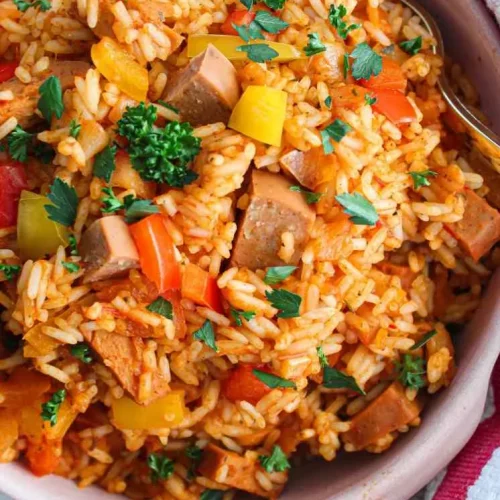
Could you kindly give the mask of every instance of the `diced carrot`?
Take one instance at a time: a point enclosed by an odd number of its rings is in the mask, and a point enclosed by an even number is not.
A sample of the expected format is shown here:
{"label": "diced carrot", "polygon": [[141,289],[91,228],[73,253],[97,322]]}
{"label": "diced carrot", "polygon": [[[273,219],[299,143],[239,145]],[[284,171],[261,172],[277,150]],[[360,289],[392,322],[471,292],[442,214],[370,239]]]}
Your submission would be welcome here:
{"label": "diced carrot", "polygon": [[355,110],[365,104],[365,95],[370,93],[366,89],[358,85],[350,84],[334,88],[331,91],[332,104],[333,108],[341,108]]}
{"label": "diced carrot", "polygon": [[407,124],[416,120],[416,112],[406,96],[401,91],[393,90],[377,89],[379,90],[372,90],[372,94],[377,99],[372,108],[377,112],[386,116],[390,121],[396,125]]}
{"label": "diced carrot", "polygon": [[59,464],[62,445],[60,440],[51,440],[43,439],[42,441],[37,443],[28,441],[28,446],[26,456],[31,472],[38,477],[54,473]]}
{"label": "diced carrot", "polygon": [[211,276],[208,272],[202,269],[197,265],[189,263],[185,268],[182,280],[182,286],[181,293],[182,297],[187,298],[195,302],[196,304],[208,307],[219,313],[223,313],[221,298],[221,294],[215,278]]}
{"label": "diced carrot", "polygon": [[181,283],[180,266],[176,259],[174,244],[166,228],[164,221],[164,216],[160,214],[153,214],[130,226],[129,228],[139,253],[141,267],[146,277],[155,283],[160,293],[173,289],[179,289]]}
{"label": "diced carrot", "polygon": [[232,370],[229,376],[223,383],[223,392],[226,398],[234,402],[243,400],[255,404],[272,390],[257,378],[252,371],[255,367],[263,371],[263,367],[245,364],[241,364]]}
{"label": "diced carrot", "polygon": [[187,333],[187,328],[185,319],[184,314],[184,310],[181,305],[181,293],[177,290],[170,290],[162,294],[162,297],[167,300],[172,304],[173,312],[173,319],[176,331],[176,338],[183,339]]}
{"label": "diced carrot", "polygon": [[407,80],[399,64],[395,61],[387,57],[382,57],[382,70],[377,76],[373,76],[367,80],[363,79],[359,80],[360,85],[367,88],[375,90],[391,90],[405,92],[407,84]]}

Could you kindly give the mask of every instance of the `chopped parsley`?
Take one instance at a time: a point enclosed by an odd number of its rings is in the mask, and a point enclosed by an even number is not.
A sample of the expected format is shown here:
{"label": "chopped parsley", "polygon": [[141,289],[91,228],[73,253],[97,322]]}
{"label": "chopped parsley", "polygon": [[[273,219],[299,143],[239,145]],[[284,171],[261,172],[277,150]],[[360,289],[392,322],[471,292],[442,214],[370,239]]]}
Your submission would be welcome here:
{"label": "chopped parsley", "polygon": [[30,3],[24,0],[13,0],[16,6],[19,11],[24,12],[31,7],[40,7],[40,9],[43,13],[51,9],[51,4],[49,0],[36,0]]}
{"label": "chopped parsley", "polygon": [[278,17],[268,12],[263,10],[258,10],[255,15],[254,22],[263,30],[267,32],[272,34],[276,34],[287,28],[290,24],[282,20]]}
{"label": "chopped parsley", "polygon": [[257,315],[254,311],[244,311],[236,309],[232,307],[230,309],[230,314],[234,321],[237,326],[242,326],[242,318],[246,320],[246,321],[250,321],[252,319]]}
{"label": "chopped parsley", "polygon": [[263,383],[270,388],[292,388],[296,389],[296,384],[292,381],[283,378],[273,374],[257,369],[252,370],[253,375]]}
{"label": "chopped parsley", "polygon": [[409,354],[404,354],[402,358],[402,362],[398,361],[395,361],[395,366],[398,373],[398,379],[407,387],[414,389],[418,389],[425,386],[425,380],[423,376],[426,372],[425,367],[425,360],[422,358],[417,356],[413,356]]}
{"label": "chopped parsley", "polygon": [[414,56],[415,55],[419,53],[422,48],[422,36],[421,36],[416,37],[416,38],[401,42],[399,45],[402,50],[410,55]]}
{"label": "chopped parsley", "polygon": [[343,59],[343,73],[344,79],[347,79],[350,66],[349,56],[348,54],[344,54]]}
{"label": "chopped parsley", "polygon": [[271,60],[275,58],[279,55],[277,51],[267,45],[268,44],[254,44],[239,46],[236,49],[237,51],[242,52],[246,52],[249,59],[255,62],[262,63]]}
{"label": "chopped parsley", "polygon": [[52,220],[68,227],[73,225],[76,219],[78,202],[78,197],[75,188],[70,186],[59,178],[55,178],[54,181],[50,187],[50,191],[47,197],[52,203],[44,206],[50,220]]}
{"label": "chopped parsley", "polygon": [[428,169],[428,170],[417,172],[410,172],[410,176],[412,177],[414,184],[414,189],[417,190],[421,187],[426,186],[430,186],[430,182],[428,177],[433,177],[437,176],[437,173],[433,171]]}
{"label": "chopped parsley", "polygon": [[265,38],[259,26],[253,21],[248,25],[238,25],[232,22],[232,26],[238,34],[243,41],[248,42],[251,40],[259,39],[264,40]]}
{"label": "chopped parsley", "polygon": [[285,4],[286,0],[263,0],[263,3],[268,7],[274,10],[278,10],[283,9],[283,8]]}
{"label": "chopped parsley", "polygon": [[259,459],[261,465],[268,473],[277,472],[282,472],[291,467],[288,461],[286,456],[280,446],[274,445],[270,456],[263,455],[259,455],[258,459]]}
{"label": "chopped parsley", "polygon": [[280,283],[291,275],[297,268],[296,266],[277,266],[275,267],[269,267],[266,272],[264,279],[264,282],[269,285],[274,285]]}
{"label": "chopped parsley", "polygon": [[422,347],[433,337],[437,334],[437,330],[432,330],[423,335],[422,338],[411,347],[410,350],[416,350]]}
{"label": "chopped parsley", "polygon": [[113,173],[116,167],[115,158],[117,149],[115,145],[108,145],[101,151],[95,156],[95,160],[93,170],[95,176],[104,180],[109,183],[111,179]]}
{"label": "chopped parsley", "polygon": [[247,10],[251,10],[253,6],[254,2],[254,0],[240,0],[243,6],[244,5],[247,9]]}
{"label": "chopped parsley", "polygon": [[344,213],[350,216],[351,222],[358,225],[367,225],[371,226],[375,225],[379,218],[374,206],[365,197],[358,193],[349,194],[347,193],[338,195],[334,198],[344,207]]}
{"label": "chopped parsley", "polygon": [[64,401],[66,397],[66,390],[62,389],[57,391],[53,393],[49,401],[41,405],[42,410],[41,415],[42,420],[49,421],[52,428],[57,422],[57,416],[61,405]]}
{"label": "chopped parsley", "polygon": [[351,52],[350,56],[354,61],[352,68],[352,75],[356,80],[363,79],[368,79],[372,76],[376,76],[380,74],[382,70],[382,57],[371,48],[368,43],[364,42],[360,44]]}
{"label": "chopped parsley", "polygon": [[277,289],[279,290],[266,291],[265,293],[266,297],[270,302],[273,307],[279,310],[277,317],[280,318],[291,318],[299,316],[299,312],[302,299],[299,295],[296,294],[283,289]]}
{"label": "chopped parsley", "polygon": [[377,98],[372,96],[371,97],[369,93],[366,93],[364,97],[365,101],[366,104],[371,106],[375,104],[377,102]]}
{"label": "chopped parsley", "polygon": [[345,136],[348,133],[352,130],[352,127],[348,124],[337,118],[333,123],[328,126],[323,130],[320,133],[322,140],[323,147],[325,154],[330,154],[334,151],[334,147],[330,139],[332,139],[337,142],[340,142]]}
{"label": "chopped parsley", "polygon": [[157,103],[158,104],[172,111],[177,114],[179,114],[179,109],[165,101],[161,100],[158,100]]}
{"label": "chopped parsley", "polygon": [[328,360],[325,354],[324,353],[323,348],[320,346],[319,345],[316,349],[317,353],[320,363],[321,367],[324,368],[327,366],[328,366]]}
{"label": "chopped parsley", "polygon": [[100,210],[104,213],[113,213],[123,209],[125,212],[125,219],[127,223],[134,223],[149,215],[160,212],[158,206],[148,199],[144,200],[135,198],[133,195],[126,195],[122,202],[114,193],[111,187],[106,187],[101,190],[105,195],[100,199],[104,207]]}
{"label": "chopped parsley", "polygon": [[332,104],[332,100],[331,96],[327,96],[327,97],[324,102],[325,106],[329,109],[331,109]]}
{"label": "chopped parsley", "polygon": [[159,183],[165,183],[174,187],[182,187],[193,182],[199,176],[189,168],[189,163],[199,154],[201,140],[193,135],[193,129],[189,123],[183,122],[171,121],[162,129],[153,126],[158,115],[155,106],[147,106],[142,101],[137,107],[128,107],[122,118],[118,122],[118,133],[129,141],[128,150],[134,169],[139,172],[142,179]]}
{"label": "chopped parsley", "polygon": [[147,456],[147,463],[151,471],[151,479],[154,484],[159,480],[166,480],[173,474],[174,470],[174,462],[169,458],[159,454],[152,453]]}
{"label": "chopped parsley", "polygon": [[71,256],[78,256],[79,254],[78,250],[76,237],[72,234],[71,233],[68,237],[68,241],[69,245],[70,253]]}
{"label": "chopped parsley", "polygon": [[309,191],[304,189],[300,186],[294,185],[289,188],[290,191],[299,192],[303,194],[305,198],[307,204],[313,204],[318,202],[322,195],[322,193],[317,193]]}
{"label": "chopped parsley", "polygon": [[329,366],[325,366],[323,372],[323,381],[322,385],[326,388],[333,389],[348,389],[358,393],[365,396],[365,393],[359,386],[354,377],[347,375],[340,371],[336,369]]}
{"label": "chopped parsley", "polygon": [[203,492],[200,496],[200,500],[222,500],[223,497],[225,492],[221,490],[206,489]]}
{"label": "chopped parsley", "polygon": [[171,302],[167,300],[160,296],[145,308],[149,311],[160,315],[168,319],[173,320],[173,307]]}
{"label": "chopped parsley", "polygon": [[330,8],[328,18],[333,27],[337,28],[337,32],[340,37],[345,40],[350,32],[360,28],[360,24],[352,24],[348,25],[343,19],[347,14],[347,8],[343,5],[336,6],[331,4]]}
{"label": "chopped parsley", "polygon": [[325,46],[320,39],[318,33],[311,33],[307,35],[309,40],[307,45],[305,46],[303,50],[306,56],[310,56],[326,51],[326,47]]}
{"label": "chopped parsley", "polygon": [[104,213],[113,213],[124,208],[123,203],[118,199],[114,193],[113,189],[110,187],[102,188],[102,193],[106,194],[101,199],[103,206],[100,210]]}
{"label": "chopped parsley", "polygon": [[22,162],[26,162],[28,157],[28,152],[33,140],[33,134],[27,132],[18,124],[13,131],[7,136],[7,142],[9,153],[12,159]]}
{"label": "chopped parsley", "polygon": [[193,337],[198,340],[204,343],[210,348],[216,352],[219,350],[216,344],[215,337],[215,333],[212,324],[209,320],[206,320],[200,328],[193,333]]}
{"label": "chopped parsley", "polygon": [[188,480],[192,480],[196,475],[196,469],[198,465],[202,458],[203,450],[195,445],[191,445],[186,448],[184,453],[186,457],[188,457],[192,461],[190,466],[188,470],[187,476]]}
{"label": "chopped parsley", "polygon": [[14,265],[2,263],[0,263],[0,270],[4,275],[5,279],[9,281],[13,280],[15,276],[17,276],[21,270],[21,266],[19,265]]}
{"label": "chopped parsley", "polygon": [[41,85],[39,89],[40,98],[37,105],[44,118],[50,123],[53,116],[60,119],[64,110],[64,105],[62,95],[62,89],[60,81],[58,77],[51,75]]}
{"label": "chopped parsley", "polygon": [[81,124],[79,124],[76,120],[72,119],[69,126],[69,135],[74,138],[76,139],[78,136],[81,130]]}
{"label": "chopped parsley", "polygon": [[86,364],[90,364],[93,360],[93,359],[90,347],[84,343],[79,343],[74,345],[70,349],[71,355],[75,357],[81,361]]}
{"label": "chopped parsley", "polygon": [[70,262],[62,262],[62,265],[68,272],[73,273],[77,272],[80,270],[80,266],[76,263]]}

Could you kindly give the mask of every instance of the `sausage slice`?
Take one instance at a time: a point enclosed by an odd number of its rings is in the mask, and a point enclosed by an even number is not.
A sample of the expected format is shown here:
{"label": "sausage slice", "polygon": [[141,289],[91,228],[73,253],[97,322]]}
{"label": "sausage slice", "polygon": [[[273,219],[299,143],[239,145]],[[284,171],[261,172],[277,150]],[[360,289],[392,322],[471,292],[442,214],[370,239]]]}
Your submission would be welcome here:
{"label": "sausage slice", "polygon": [[373,443],[388,434],[409,423],[417,417],[422,409],[422,405],[418,400],[410,401],[406,396],[404,387],[396,380],[379,396],[374,400],[364,409],[353,417],[351,424],[351,429],[343,435],[345,442],[353,445],[356,450],[360,450]]}
{"label": "sausage slice", "polygon": [[498,211],[490,206],[487,201],[480,197],[473,190],[467,189],[465,190],[466,204],[464,216],[461,221],[451,224],[447,224],[446,227],[449,231],[458,241],[462,249],[475,260],[477,261],[487,253],[500,239],[500,215]]}
{"label": "sausage slice", "polygon": [[[302,194],[290,190],[292,184],[282,176],[263,171],[254,170],[252,174],[249,194],[250,198],[249,204],[240,223],[231,258],[231,266],[246,267],[250,269],[257,269],[288,264],[297,265],[309,239],[309,234],[315,219],[315,213],[307,204]],[[289,262],[285,263],[278,255],[281,244],[281,234],[288,231],[294,235],[295,251]]]}
{"label": "sausage slice", "polygon": [[83,281],[86,283],[108,279],[123,275],[126,271],[140,267],[138,252],[125,222],[122,217],[114,215],[96,220],[86,231],[82,236],[80,249],[84,262],[88,264],[86,273]]}
{"label": "sausage slice", "polygon": [[217,49],[210,44],[203,53],[193,58],[189,65],[177,75],[167,87],[164,99],[179,110],[182,121],[187,121],[195,126],[218,122],[228,123],[230,115],[240,96],[240,90],[236,70],[230,61]]}
{"label": "sausage slice", "polygon": [[49,71],[38,77],[28,84],[21,83],[17,78],[13,78],[1,84],[0,85],[0,91],[11,90],[14,95],[14,99],[10,101],[0,101],[0,124],[4,122],[11,117],[16,117],[20,126],[24,128],[29,128],[41,120],[35,113],[39,97],[39,87],[49,76],[53,75],[59,77],[63,92],[68,89],[74,87],[74,76],[84,76],[90,67],[88,63],[81,61],[53,61],[50,66]]}

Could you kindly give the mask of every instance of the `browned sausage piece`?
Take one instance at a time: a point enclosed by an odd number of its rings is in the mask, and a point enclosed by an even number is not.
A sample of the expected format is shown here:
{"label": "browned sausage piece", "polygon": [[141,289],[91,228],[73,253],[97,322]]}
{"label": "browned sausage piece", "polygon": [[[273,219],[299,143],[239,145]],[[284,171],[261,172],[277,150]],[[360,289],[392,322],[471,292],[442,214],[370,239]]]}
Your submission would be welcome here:
{"label": "browned sausage piece", "polygon": [[41,120],[35,113],[39,97],[39,87],[49,76],[54,75],[59,77],[63,91],[74,86],[74,76],[84,76],[90,67],[88,63],[81,61],[53,61],[50,66],[49,71],[45,72],[42,76],[34,78],[29,84],[25,84],[14,78],[0,84],[0,91],[11,90],[14,95],[14,99],[10,101],[0,101],[0,124],[11,117],[17,118],[19,125],[24,128],[28,128]]}
{"label": "browned sausage piece", "polygon": [[119,216],[113,215],[96,220],[85,232],[82,237],[80,247],[84,262],[88,264],[84,279],[85,283],[113,278],[122,275],[128,270],[140,267],[138,253],[125,221]]}
{"label": "browned sausage piece", "polygon": [[362,449],[391,432],[407,424],[416,418],[422,410],[422,405],[418,400],[410,401],[405,394],[405,388],[396,380],[379,396],[374,400],[364,409],[353,417],[351,424],[351,429],[343,435],[345,442],[350,444],[357,450]]}
{"label": "browned sausage piece", "polygon": [[487,201],[480,197],[473,190],[465,189],[466,203],[465,212],[462,220],[452,224],[446,224],[446,227],[449,231],[458,241],[463,250],[470,255],[473,259],[477,261],[489,251],[496,242],[500,241],[500,215],[498,211],[490,206]]}
{"label": "browned sausage piece", "polygon": [[210,44],[203,53],[193,58],[189,65],[176,76],[167,86],[164,99],[179,110],[182,121],[187,121],[195,126],[218,122],[228,123],[231,112],[240,97],[240,90],[236,70],[230,61],[218,50]]}
{"label": "browned sausage piece", "polygon": [[[259,466],[256,460],[238,454],[218,447],[210,443],[204,450],[203,457],[198,469],[201,474],[210,480],[257,495],[265,497],[274,498],[278,495],[282,488],[267,492],[261,488],[255,478],[255,474]],[[228,468],[226,475],[224,466]]]}
{"label": "browned sausage piece", "polygon": [[137,403],[147,404],[160,397],[170,390],[168,382],[163,378],[159,371],[152,372],[151,394],[145,395],[140,393],[140,377],[143,372],[143,356],[145,349],[144,339],[136,337],[126,337],[118,334],[107,332],[103,330],[97,330],[92,332],[88,331],[83,332],[86,341],[89,342],[93,350],[102,358],[105,365],[114,373],[122,387],[135,399]]}
{"label": "browned sausage piece", "polygon": [[[309,234],[315,219],[315,213],[307,204],[302,194],[289,189],[292,185],[283,176],[255,169],[252,173],[249,195],[249,204],[240,223],[231,258],[231,265],[239,267],[246,267],[250,269],[257,269],[288,264],[297,264],[309,239]],[[279,250],[282,243],[281,236],[285,231],[293,234],[295,247],[295,251],[290,261],[285,263],[278,255]]]}

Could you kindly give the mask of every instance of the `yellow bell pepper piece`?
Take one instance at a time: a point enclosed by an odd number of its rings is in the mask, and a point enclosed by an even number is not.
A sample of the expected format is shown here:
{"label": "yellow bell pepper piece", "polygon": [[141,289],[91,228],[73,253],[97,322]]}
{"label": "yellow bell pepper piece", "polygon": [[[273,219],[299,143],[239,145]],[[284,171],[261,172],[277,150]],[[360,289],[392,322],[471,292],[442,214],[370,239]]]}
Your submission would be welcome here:
{"label": "yellow bell pepper piece", "polygon": [[287,96],[286,92],[266,86],[248,86],[234,108],[227,126],[249,137],[274,146],[280,146],[286,111]]}
{"label": "yellow bell pepper piece", "polygon": [[119,89],[132,98],[138,101],[145,101],[149,85],[147,68],[143,67],[121,46],[115,41],[105,35],[98,43],[93,45],[91,49],[91,57],[94,64],[99,71],[105,78],[119,87]]}
{"label": "yellow bell pepper piece", "polygon": [[44,257],[47,254],[54,254],[60,245],[67,246],[68,242],[69,231],[65,226],[50,220],[44,206],[51,203],[47,197],[28,191],[22,191],[19,203],[18,217],[17,222],[17,240],[21,255],[23,259],[36,259]]}
{"label": "yellow bell pepper piece", "polygon": [[172,391],[165,396],[158,399],[146,406],[139,405],[133,400],[126,396],[112,401],[113,420],[116,427],[123,429],[144,430],[171,427],[179,424],[184,418],[186,411],[184,403],[184,391]]}
{"label": "yellow bell pepper piece", "polygon": [[[213,45],[230,60],[248,60],[246,52],[236,51],[237,47],[247,44],[239,37],[227,35],[208,35],[192,35],[188,37],[187,48],[187,54],[189,58],[194,57],[206,50],[209,44]],[[285,43],[265,41],[261,40],[251,40],[250,44],[260,43],[264,43],[278,52],[278,56],[271,61],[281,62],[293,60],[305,57],[303,53],[293,46]]]}

